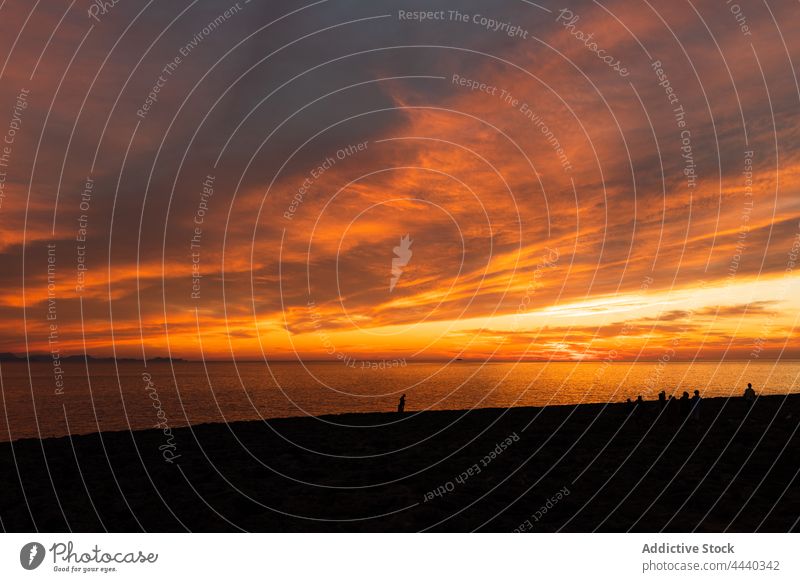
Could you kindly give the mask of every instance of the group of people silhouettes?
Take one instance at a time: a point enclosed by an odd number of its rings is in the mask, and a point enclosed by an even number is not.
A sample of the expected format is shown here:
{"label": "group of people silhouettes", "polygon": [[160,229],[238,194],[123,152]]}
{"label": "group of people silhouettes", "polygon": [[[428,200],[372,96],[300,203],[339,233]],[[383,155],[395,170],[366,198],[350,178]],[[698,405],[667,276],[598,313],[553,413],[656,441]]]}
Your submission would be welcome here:
{"label": "group of people silhouettes", "polygon": [[[678,400],[672,394],[668,397],[663,389],[658,395],[658,401],[662,411],[676,411],[676,405],[681,416],[696,421],[700,419],[701,404],[702,398],[699,390],[694,390],[694,395],[690,397],[688,392],[684,391]],[[742,395],[743,399],[748,402],[755,402],[757,395],[750,382]],[[640,394],[634,402],[628,397],[626,404],[630,410],[636,410],[645,402]]]}
{"label": "group of people silhouettes", "polygon": [[[681,417],[690,419],[694,421],[699,420],[701,407],[700,406],[702,398],[699,390],[694,390],[694,395],[690,397],[689,392],[684,391],[678,400],[672,394],[668,397],[663,389],[658,395],[658,400],[661,410],[665,413],[669,411],[673,416],[678,411]],[[644,403],[643,397],[639,395],[634,403],[629,397],[626,403],[631,410],[640,410],[640,406]]]}
{"label": "group of people silhouettes", "polygon": [[[690,397],[688,392],[684,391],[679,399],[675,399],[672,394],[667,398],[666,393],[663,389],[658,395],[658,400],[661,410],[675,410],[675,402],[678,403],[680,413],[682,417],[688,417],[694,421],[699,420],[700,414],[700,404],[702,400],[699,390],[694,390],[694,395]],[[748,402],[754,402],[757,396],[752,384],[748,383],[743,395],[744,400]],[[629,398],[625,401],[629,409],[636,409],[644,403],[643,396],[639,394],[635,402]],[[406,396],[404,393],[400,399],[397,408],[398,413],[404,413]]]}

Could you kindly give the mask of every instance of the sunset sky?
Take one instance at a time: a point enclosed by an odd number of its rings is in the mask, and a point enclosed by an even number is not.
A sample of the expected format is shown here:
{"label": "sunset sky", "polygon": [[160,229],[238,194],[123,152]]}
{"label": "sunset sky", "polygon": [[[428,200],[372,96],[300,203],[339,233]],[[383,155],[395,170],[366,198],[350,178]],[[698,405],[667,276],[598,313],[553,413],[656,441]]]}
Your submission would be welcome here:
{"label": "sunset sky", "polygon": [[[0,210],[0,352],[232,359],[496,359],[500,360],[709,359],[800,358],[800,114],[798,2],[741,2],[737,12],[724,2],[500,2],[197,2],[120,2],[103,13],[86,0],[34,3],[12,0],[0,3]],[[423,22],[407,15],[420,9],[434,13]]]}

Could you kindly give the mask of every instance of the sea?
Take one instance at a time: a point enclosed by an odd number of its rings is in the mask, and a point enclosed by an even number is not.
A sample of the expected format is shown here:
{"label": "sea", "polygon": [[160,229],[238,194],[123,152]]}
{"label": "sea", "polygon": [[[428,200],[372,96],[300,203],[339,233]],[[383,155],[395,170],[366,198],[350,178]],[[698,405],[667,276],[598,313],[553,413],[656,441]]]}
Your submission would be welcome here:
{"label": "sea", "polygon": [[63,378],[56,377],[52,363],[0,362],[0,441],[116,431],[288,417],[395,411],[401,395],[406,394],[406,411],[532,406],[616,402],[642,395],[645,400],[654,400],[662,389],[669,395],[700,390],[703,397],[741,395],[749,381],[759,394],[785,394],[799,391],[800,361],[650,362],[571,362],[481,363],[464,361],[415,363],[397,360],[356,366],[338,362],[201,362],[73,361],[63,364]]}

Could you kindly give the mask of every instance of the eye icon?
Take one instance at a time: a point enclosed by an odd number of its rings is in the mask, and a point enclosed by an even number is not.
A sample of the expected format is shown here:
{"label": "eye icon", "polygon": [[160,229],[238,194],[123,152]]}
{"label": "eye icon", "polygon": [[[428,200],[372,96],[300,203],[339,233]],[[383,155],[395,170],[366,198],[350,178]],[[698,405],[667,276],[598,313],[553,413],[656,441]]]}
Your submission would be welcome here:
{"label": "eye icon", "polygon": [[45,557],[45,549],[43,545],[37,542],[30,542],[23,546],[20,552],[20,562],[23,568],[27,570],[33,570],[40,566]]}

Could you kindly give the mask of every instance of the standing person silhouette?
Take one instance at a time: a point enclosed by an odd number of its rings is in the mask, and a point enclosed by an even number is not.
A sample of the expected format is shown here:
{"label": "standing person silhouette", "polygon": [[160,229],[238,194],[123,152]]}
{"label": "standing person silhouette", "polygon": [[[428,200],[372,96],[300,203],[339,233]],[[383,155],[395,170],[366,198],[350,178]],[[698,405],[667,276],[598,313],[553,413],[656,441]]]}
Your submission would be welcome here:
{"label": "standing person silhouette", "polygon": [[404,412],[406,395],[404,394],[403,394],[400,399],[398,404],[397,411],[398,413],[402,413]]}
{"label": "standing person silhouette", "polygon": [[744,392],[743,396],[746,401],[750,402],[754,401],[756,397],[756,393],[752,387],[752,383],[748,383],[747,387]]}

